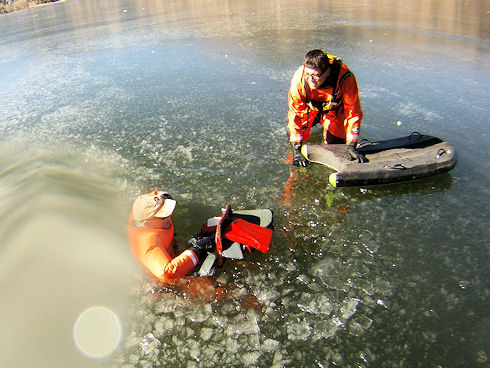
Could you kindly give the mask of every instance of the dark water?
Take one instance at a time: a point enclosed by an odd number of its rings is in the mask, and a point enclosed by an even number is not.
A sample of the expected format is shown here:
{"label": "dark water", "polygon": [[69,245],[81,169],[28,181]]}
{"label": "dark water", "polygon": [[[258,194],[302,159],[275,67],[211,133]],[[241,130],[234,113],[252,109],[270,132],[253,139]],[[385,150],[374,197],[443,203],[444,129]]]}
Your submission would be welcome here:
{"label": "dark water", "polygon": [[[293,1],[69,1],[0,17],[0,322],[0,366],[110,366],[121,367],[192,366],[323,367],[488,367],[490,318],[488,312],[489,209],[488,118],[490,74],[488,4],[483,1]],[[307,50],[320,47],[343,58],[356,75],[365,116],[361,136],[380,140],[417,131],[442,137],[456,147],[459,163],[451,173],[407,183],[376,187],[336,189],[327,184],[328,169],[314,165],[306,170],[291,170],[286,160],[289,149],[285,132],[288,82]],[[271,207],[276,215],[276,230],[271,251],[242,263],[226,263],[218,280],[235,284],[235,299],[197,304],[179,293],[156,292],[133,260],[126,241],[125,222],[134,196],[155,188],[167,189],[178,201],[174,219],[179,240],[189,238],[206,218],[218,214],[227,202],[235,208]],[[85,317],[94,310],[100,313],[89,321]],[[259,303],[243,303],[252,294]]]}

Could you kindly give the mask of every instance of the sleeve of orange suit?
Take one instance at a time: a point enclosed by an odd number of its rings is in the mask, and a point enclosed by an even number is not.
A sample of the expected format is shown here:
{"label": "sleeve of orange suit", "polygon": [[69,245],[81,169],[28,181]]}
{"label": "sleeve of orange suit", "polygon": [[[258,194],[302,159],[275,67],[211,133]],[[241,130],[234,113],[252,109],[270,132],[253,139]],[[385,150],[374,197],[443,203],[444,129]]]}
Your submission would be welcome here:
{"label": "sleeve of orange suit", "polygon": [[307,115],[306,94],[304,88],[302,76],[304,67],[302,66],[297,69],[292,78],[288,95],[288,123],[287,127],[290,143],[299,143],[303,141],[303,127],[307,122]]}
{"label": "sleeve of orange suit", "polygon": [[145,253],[143,259],[143,263],[154,276],[161,280],[171,279],[181,277],[191,273],[198,262],[197,256],[190,250],[186,250],[178,256],[172,259],[172,258],[165,250],[158,246],[159,242],[158,235],[155,235],[152,240],[152,244]]}
{"label": "sleeve of orange suit", "polygon": [[352,74],[343,81],[341,89],[341,94],[343,98],[345,113],[344,127],[346,132],[346,142],[349,143],[358,141],[360,134],[361,123],[363,115],[361,108],[358,92],[358,88],[355,76]]}

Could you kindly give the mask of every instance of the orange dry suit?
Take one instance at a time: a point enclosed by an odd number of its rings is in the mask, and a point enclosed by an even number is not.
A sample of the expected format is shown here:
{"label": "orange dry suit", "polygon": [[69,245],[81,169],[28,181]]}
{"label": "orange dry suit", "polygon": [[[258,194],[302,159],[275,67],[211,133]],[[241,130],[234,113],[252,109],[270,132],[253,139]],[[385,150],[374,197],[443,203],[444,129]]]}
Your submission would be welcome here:
{"label": "orange dry suit", "polygon": [[336,137],[348,143],[357,141],[359,137],[361,121],[363,116],[358,95],[358,89],[355,77],[341,60],[332,55],[328,55],[330,60],[330,74],[322,85],[316,89],[310,88],[306,79],[303,65],[299,67],[292,77],[288,98],[289,107],[287,128],[290,142],[295,145],[309,139],[311,127],[318,123],[323,124],[324,128],[323,138],[325,143],[327,142],[327,132]]}
{"label": "orange dry suit", "polygon": [[173,279],[177,279],[186,275],[192,272],[199,261],[197,256],[192,250],[187,249],[179,255],[175,257],[173,246],[174,227],[171,218],[155,218],[145,221],[143,227],[137,226],[133,219],[133,215],[131,212],[128,223],[128,236],[132,251],[141,264],[154,276],[160,281],[168,283]]}

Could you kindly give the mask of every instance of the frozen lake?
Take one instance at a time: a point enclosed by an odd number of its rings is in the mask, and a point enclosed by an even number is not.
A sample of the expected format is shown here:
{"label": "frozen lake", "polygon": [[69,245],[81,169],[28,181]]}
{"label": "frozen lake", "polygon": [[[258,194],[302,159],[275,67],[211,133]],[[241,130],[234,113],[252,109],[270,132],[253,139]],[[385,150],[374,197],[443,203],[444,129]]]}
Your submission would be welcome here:
{"label": "frozen lake", "polygon": [[[490,44],[489,9],[487,1],[440,0],[346,1],[217,1],[71,0],[0,17],[0,365],[8,367],[154,367],[158,366],[213,367],[488,367],[490,339],[489,291],[489,126]],[[286,161],[290,149],[285,131],[289,82],[307,50],[319,47],[342,58],[357,76],[364,115],[361,137],[386,140],[417,131],[447,139],[458,151],[458,165],[450,173],[402,184],[337,190],[328,184],[329,169],[312,165],[306,170],[292,169]],[[219,214],[227,202],[237,209],[269,207],[275,211],[275,233],[270,253],[256,254],[245,262],[227,262],[218,278],[235,286],[235,295],[256,297],[252,306],[234,299],[198,304],[149,282],[131,255],[125,233],[128,213],[135,195],[157,188],[169,191],[178,202],[174,217],[178,239],[187,240],[206,218]],[[109,318],[91,327],[85,320],[95,309]],[[81,332],[103,327],[97,338]]]}

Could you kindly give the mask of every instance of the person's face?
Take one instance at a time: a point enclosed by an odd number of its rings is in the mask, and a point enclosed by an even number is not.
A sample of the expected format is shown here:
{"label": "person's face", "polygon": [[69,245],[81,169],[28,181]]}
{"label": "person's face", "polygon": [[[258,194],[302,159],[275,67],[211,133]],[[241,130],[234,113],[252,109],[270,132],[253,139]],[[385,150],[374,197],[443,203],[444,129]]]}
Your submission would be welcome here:
{"label": "person's face", "polygon": [[304,71],[304,75],[310,87],[310,88],[315,89],[322,85],[325,81],[327,78],[329,73],[329,69],[322,73],[323,72],[307,67],[305,67]]}
{"label": "person's face", "polygon": [[169,217],[162,218],[154,216],[146,220],[139,222],[139,226],[143,227],[144,228],[152,228],[165,229],[169,229],[172,224],[170,215]]}

